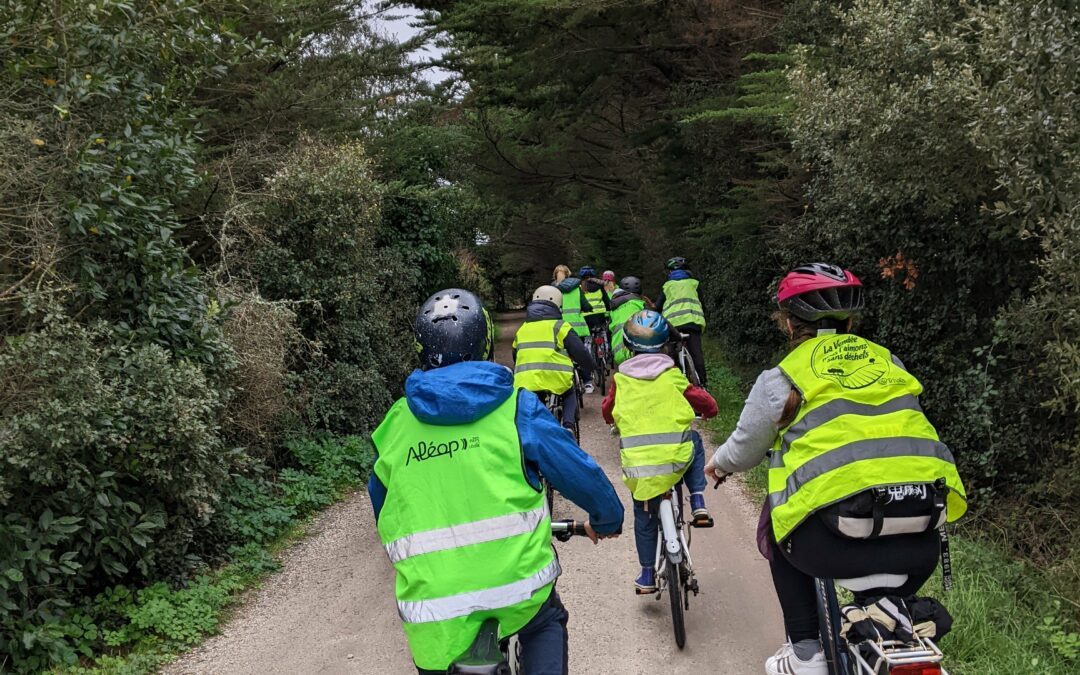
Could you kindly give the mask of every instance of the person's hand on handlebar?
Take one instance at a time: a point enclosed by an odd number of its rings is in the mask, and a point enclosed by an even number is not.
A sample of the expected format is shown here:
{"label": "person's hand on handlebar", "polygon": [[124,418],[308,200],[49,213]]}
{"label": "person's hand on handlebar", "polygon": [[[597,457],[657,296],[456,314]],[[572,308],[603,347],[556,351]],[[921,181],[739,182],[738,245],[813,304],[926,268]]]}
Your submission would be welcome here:
{"label": "person's hand on handlebar", "polygon": [[723,482],[728,478],[731,474],[722,470],[715,464],[710,461],[707,464],[704,470],[705,475],[710,481],[714,483],[714,488],[718,487]]}
{"label": "person's hand on handlebar", "polygon": [[597,544],[599,539],[613,539],[619,537],[619,532],[611,534],[599,534],[593,529],[589,520],[586,520],[584,524],[586,535],[594,544]]}

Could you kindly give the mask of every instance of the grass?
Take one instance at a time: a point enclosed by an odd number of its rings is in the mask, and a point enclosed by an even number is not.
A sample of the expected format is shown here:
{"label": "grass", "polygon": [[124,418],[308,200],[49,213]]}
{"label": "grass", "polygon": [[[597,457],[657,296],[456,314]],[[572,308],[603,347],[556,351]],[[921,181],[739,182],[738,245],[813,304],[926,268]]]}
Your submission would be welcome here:
{"label": "grass", "polygon": [[[1070,617],[1068,599],[1054,596],[1045,575],[1029,563],[1015,558],[1007,549],[972,529],[964,529],[950,539],[954,570],[955,589],[946,594],[942,587],[939,570],[922,591],[941,600],[954,618],[954,630],[939,643],[946,655],[946,666],[952,675],[1009,675],[1028,674],[1051,675],[1080,672],[1080,635]],[[735,428],[749,385],[735,366],[728,361],[716,341],[706,338],[705,344],[709,389],[718,403],[719,415],[703,424],[716,444],[722,443]],[[752,499],[760,502],[767,493],[767,464],[763,462],[742,476],[745,487]]]}

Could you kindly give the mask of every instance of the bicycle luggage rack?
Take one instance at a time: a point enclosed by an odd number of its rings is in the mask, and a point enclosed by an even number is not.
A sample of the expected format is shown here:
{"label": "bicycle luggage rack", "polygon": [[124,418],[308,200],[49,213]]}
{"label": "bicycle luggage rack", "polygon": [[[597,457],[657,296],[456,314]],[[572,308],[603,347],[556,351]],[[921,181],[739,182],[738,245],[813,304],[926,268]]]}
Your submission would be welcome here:
{"label": "bicycle luggage rack", "polygon": [[877,654],[879,662],[877,671],[863,658],[856,646],[848,644],[849,650],[854,659],[860,675],[887,675],[893,667],[906,665],[927,664],[938,664],[942,675],[948,675],[947,671],[939,666],[943,658],[943,653],[931,639],[915,636],[915,643],[906,643],[898,641],[866,641]]}

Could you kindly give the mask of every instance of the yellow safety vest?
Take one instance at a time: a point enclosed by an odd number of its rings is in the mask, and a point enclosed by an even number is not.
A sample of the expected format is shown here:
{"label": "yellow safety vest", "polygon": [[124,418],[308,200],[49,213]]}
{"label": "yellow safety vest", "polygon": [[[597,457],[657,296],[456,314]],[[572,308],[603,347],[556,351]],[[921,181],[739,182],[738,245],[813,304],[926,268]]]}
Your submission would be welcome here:
{"label": "yellow safety vest", "polygon": [[779,366],[804,399],[794,422],[781,430],[773,450],[768,477],[772,525],[778,542],[785,538],[813,512],[871,488],[914,483],[933,483],[944,477],[948,489],[947,518],[951,523],[966,512],[966,494],[952,455],[922,411],[918,399],[923,387],[914,377],[895,364],[888,350],[856,335],[840,334],[812,338],[794,349]]}
{"label": "yellow safety vest", "polygon": [[614,376],[616,387],[615,405],[612,413],[620,434],[620,451],[623,479],[635,500],[644,501],[665,493],[681,479],[692,459],[693,451],[691,424],[694,417],[693,408],[683,395],[690,383],[678,368],[671,367],[654,380],[637,379],[618,372]]}
{"label": "yellow safety vest", "polygon": [[372,437],[379,455],[373,470],[388,491],[377,522],[380,539],[396,571],[395,590],[398,609],[415,663],[421,668],[443,671],[470,646],[485,618],[498,619],[501,635],[512,635],[531,621],[550,594],[560,569],[551,544],[551,529],[545,494],[528,484],[521,462],[521,448],[515,421],[518,400],[515,394],[489,414],[469,424],[444,426],[423,423],[412,414],[405,399],[397,400]]}
{"label": "yellow safety vest", "polygon": [[560,395],[569,390],[573,384],[574,365],[565,348],[565,341],[571,330],[571,326],[563,320],[550,319],[526,322],[519,329],[512,344],[516,351],[514,386],[536,392],[549,392]]}
{"label": "yellow safety vest", "polygon": [[582,288],[582,292],[590,304],[592,309],[588,312],[584,312],[584,316],[590,316],[607,313],[603,301],[604,290],[601,288],[591,292],[585,292]]}
{"label": "yellow safety vest", "polygon": [[563,294],[562,314],[563,318],[571,327],[579,337],[585,337],[589,335],[589,328],[583,317],[581,305],[581,296],[582,292],[579,286]]}
{"label": "yellow safety vest", "polygon": [[636,297],[622,303],[617,307],[611,310],[609,317],[610,321],[609,326],[611,337],[611,348],[616,367],[631,357],[632,353],[625,344],[623,332],[626,321],[645,307],[642,299]]}
{"label": "yellow safety vest", "polygon": [[707,325],[698,293],[698,279],[687,278],[679,280],[669,280],[663,285],[664,301],[662,313],[665,319],[671,324],[677,327],[692,324],[700,325],[703,329]]}

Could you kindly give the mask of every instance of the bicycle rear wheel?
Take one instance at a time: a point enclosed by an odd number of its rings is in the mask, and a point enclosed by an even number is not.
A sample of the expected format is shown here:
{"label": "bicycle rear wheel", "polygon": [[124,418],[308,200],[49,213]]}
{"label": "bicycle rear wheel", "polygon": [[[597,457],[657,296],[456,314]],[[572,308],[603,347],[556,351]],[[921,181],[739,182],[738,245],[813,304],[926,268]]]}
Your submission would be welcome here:
{"label": "bicycle rear wheel", "polygon": [[839,634],[839,627],[836,623],[839,619],[839,610],[834,583],[831,579],[825,579],[817,578],[815,582],[815,594],[818,613],[820,638],[829,674],[834,675],[852,675],[851,660],[847,655]]}
{"label": "bicycle rear wheel", "polygon": [[684,648],[686,638],[683,595],[685,591],[680,578],[680,565],[674,563],[669,560],[667,564],[666,576],[672,615],[674,633],[677,646],[680,650]]}
{"label": "bicycle rear wheel", "polygon": [[689,382],[695,386],[700,386],[701,382],[692,358],[687,350],[684,346],[680,352],[680,365]]}

